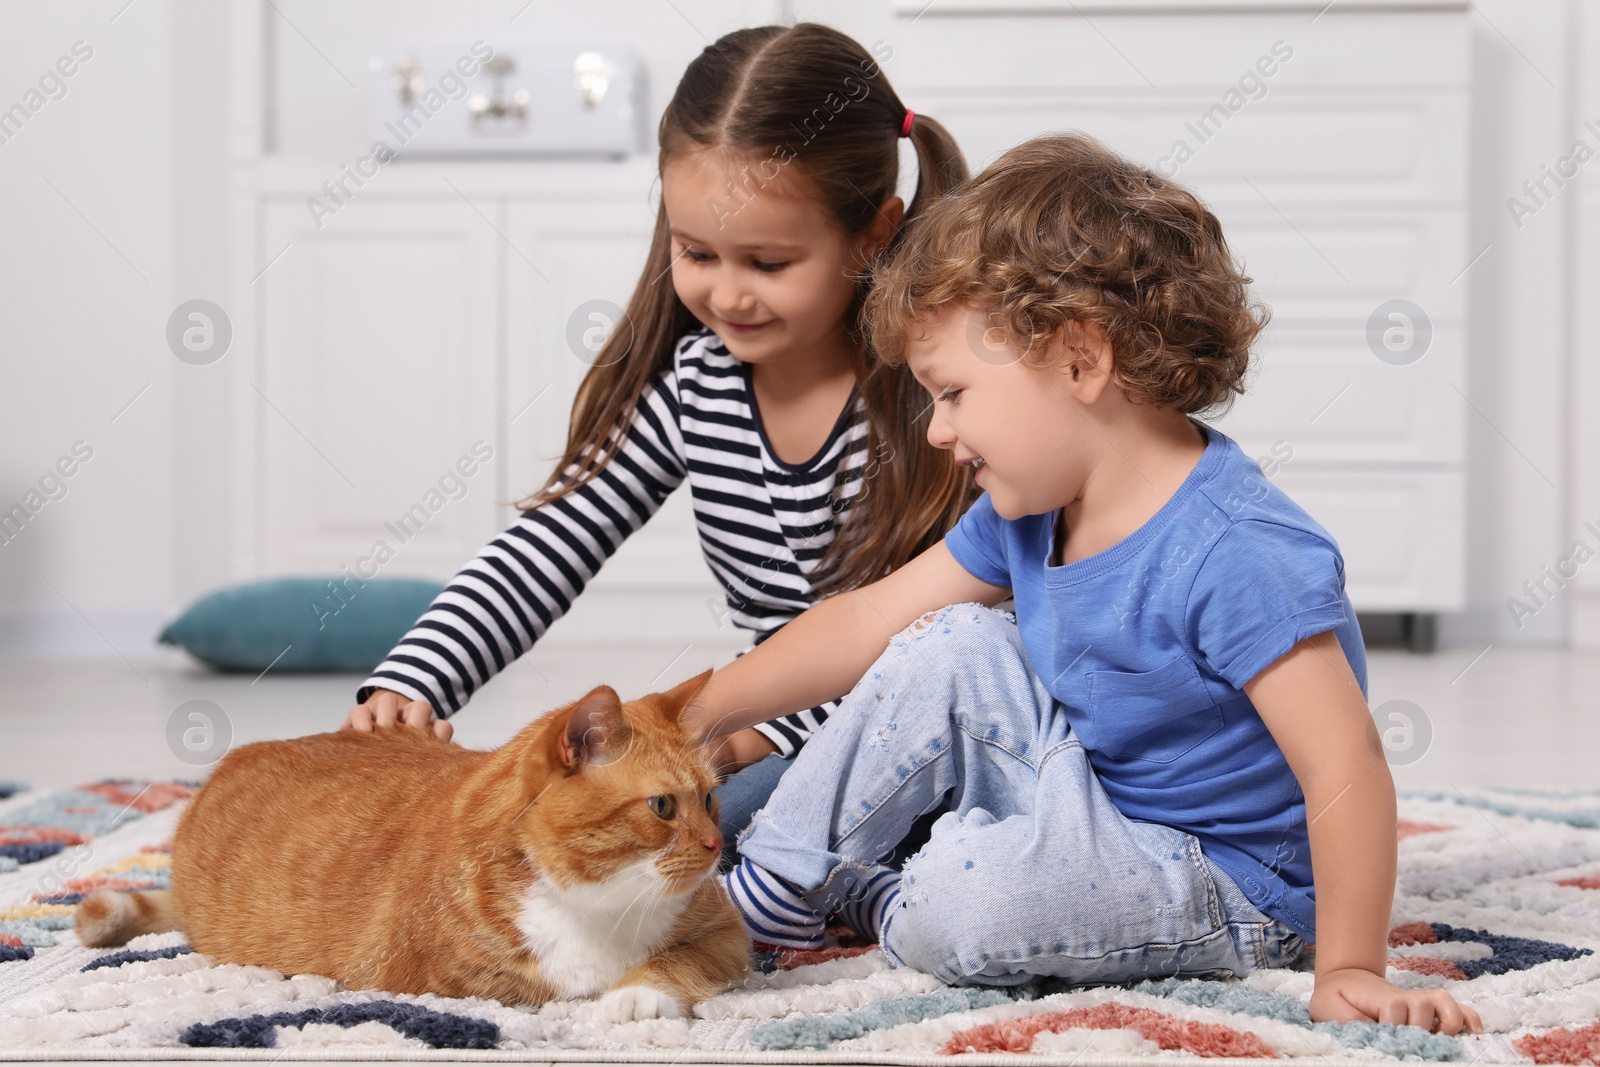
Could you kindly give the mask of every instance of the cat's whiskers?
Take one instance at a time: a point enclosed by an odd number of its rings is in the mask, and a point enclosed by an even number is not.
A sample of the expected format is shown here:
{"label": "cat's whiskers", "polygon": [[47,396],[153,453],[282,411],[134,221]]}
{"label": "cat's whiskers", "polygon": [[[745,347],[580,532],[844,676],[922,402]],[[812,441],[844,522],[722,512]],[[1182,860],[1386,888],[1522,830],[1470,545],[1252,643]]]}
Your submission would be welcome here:
{"label": "cat's whiskers", "polygon": [[[660,877],[658,872],[657,880],[646,884],[629,904],[620,909],[617,919],[607,936],[608,941],[615,937],[623,921],[634,906],[640,903],[641,899],[648,895],[654,898],[646,904],[645,912],[666,893],[669,884],[665,879]],[[638,926],[642,925],[642,915],[636,923],[635,938],[638,934]]]}

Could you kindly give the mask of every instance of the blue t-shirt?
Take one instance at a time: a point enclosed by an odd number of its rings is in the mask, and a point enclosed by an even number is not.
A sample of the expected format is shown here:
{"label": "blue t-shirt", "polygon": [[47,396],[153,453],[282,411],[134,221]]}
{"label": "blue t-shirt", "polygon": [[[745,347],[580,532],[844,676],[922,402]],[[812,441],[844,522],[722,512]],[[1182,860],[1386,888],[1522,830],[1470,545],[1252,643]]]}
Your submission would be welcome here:
{"label": "blue t-shirt", "polygon": [[1315,899],[1304,796],[1287,762],[1242,687],[1301,639],[1333,629],[1366,697],[1366,651],[1345,589],[1343,559],[1333,538],[1262,473],[1227,435],[1197,422],[1208,437],[1205,452],[1175,494],[1150,519],[1124,540],[1093,556],[1062,566],[1050,566],[1057,512],[1009,520],[998,517],[986,492],[945,537],[958,563],[979,580],[1013,590],[1019,634],[1031,665],[1061,705],[1111,800],[1130,819],[1166,824],[1197,836],[1207,856],[1232,877],[1257,908],[1315,941]]}

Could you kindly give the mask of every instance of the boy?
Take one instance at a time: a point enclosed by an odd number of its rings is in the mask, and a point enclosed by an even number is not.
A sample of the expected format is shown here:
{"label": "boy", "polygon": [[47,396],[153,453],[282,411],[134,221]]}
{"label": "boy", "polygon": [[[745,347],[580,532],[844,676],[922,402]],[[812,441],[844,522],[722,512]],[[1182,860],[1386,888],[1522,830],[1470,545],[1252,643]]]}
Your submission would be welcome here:
{"label": "boy", "polygon": [[[817,604],[755,650],[715,674],[684,719],[707,740],[850,691],[840,710],[804,750],[743,834],[727,888],[756,940],[805,948],[821,942],[823,917],[836,907],[896,965],[913,965],[952,983],[1018,984],[1046,974],[1081,982],[1120,982],[1153,975],[1233,974],[1298,963],[1317,941],[1312,1019],[1408,1023],[1447,1033],[1482,1029],[1477,1014],[1441,990],[1399,990],[1384,979],[1396,860],[1395,792],[1367,704],[1364,653],[1335,541],[1258,470],[1229,437],[1191,418],[1241,393],[1251,345],[1263,324],[1212,214],[1189,193],[1078,135],[1053,135],[1021,144],[914,224],[868,299],[875,350],[888,362],[905,361],[933,399],[928,439],[973,469],[984,494],[942,542],[883,580]],[[879,864],[917,817],[945,803],[952,807],[900,873]],[[1015,598],[1016,622],[989,607]]]}

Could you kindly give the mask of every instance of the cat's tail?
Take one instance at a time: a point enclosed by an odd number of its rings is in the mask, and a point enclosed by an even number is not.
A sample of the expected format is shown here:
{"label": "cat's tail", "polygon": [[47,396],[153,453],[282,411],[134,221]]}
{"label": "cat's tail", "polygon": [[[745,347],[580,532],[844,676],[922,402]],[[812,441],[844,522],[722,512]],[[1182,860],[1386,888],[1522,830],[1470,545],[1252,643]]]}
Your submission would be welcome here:
{"label": "cat's tail", "polygon": [[82,900],[76,912],[75,929],[81,944],[90,947],[118,946],[139,935],[180,930],[179,916],[169,890],[122,891],[103,889],[93,892]]}

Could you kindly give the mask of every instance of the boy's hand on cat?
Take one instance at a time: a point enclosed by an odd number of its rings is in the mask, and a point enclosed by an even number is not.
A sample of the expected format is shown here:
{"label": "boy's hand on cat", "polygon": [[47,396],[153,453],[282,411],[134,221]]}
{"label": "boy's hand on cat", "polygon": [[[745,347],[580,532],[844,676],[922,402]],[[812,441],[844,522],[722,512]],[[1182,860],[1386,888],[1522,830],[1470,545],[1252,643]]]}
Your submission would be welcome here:
{"label": "boy's hand on cat", "polygon": [[736,733],[706,740],[703,745],[706,757],[719,777],[726,777],[763,759],[778,749],[772,741],[753,727],[748,727]]}
{"label": "boy's hand on cat", "polygon": [[1372,972],[1358,968],[1347,968],[1317,975],[1310,1005],[1312,1021],[1355,1021],[1417,1026],[1432,1031],[1451,1036],[1464,1030],[1474,1034],[1482,1032],[1482,1022],[1477,1012],[1469,1005],[1460,1004],[1445,990],[1402,990]]}
{"label": "boy's hand on cat", "polygon": [[449,742],[453,734],[453,726],[446,719],[435,720],[432,706],[426,701],[410,700],[402,694],[379,687],[371,693],[366,702],[353,708],[342,727],[369,732],[378,727],[393,727],[398,721],[427,730],[431,721],[433,734],[441,741]]}

